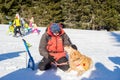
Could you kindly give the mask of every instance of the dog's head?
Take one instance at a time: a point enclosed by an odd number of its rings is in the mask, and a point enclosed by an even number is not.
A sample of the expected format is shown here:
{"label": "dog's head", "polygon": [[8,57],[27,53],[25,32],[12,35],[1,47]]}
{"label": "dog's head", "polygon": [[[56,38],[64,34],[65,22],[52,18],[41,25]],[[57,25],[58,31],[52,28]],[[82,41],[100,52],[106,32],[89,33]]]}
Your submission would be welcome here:
{"label": "dog's head", "polygon": [[65,46],[64,49],[68,54],[70,54],[74,52],[74,49],[70,46]]}
{"label": "dog's head", "polygon": [[74,61],[74,60],[79,59],[83,56],[82,55],[78,50],[74,49],[70,46],[65,46],[64,48],[67,53],[68,54],[70,59]]}
{"label": "dog's head", "polygon": [[75,50],[73,52],[69,54],[69,56],[72,61],[81,60],[82,56],[82,55],[79,51]]}

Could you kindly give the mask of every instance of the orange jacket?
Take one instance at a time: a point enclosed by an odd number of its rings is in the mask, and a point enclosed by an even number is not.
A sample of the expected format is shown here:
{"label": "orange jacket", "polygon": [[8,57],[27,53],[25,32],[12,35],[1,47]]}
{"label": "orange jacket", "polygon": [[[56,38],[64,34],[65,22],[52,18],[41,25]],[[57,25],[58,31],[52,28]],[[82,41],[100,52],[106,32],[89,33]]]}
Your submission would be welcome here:
{"label": "orange jacket", "polygon": [[61,31],[60,34],[58,36],[54,36],[50,30],[50,27],[48,27],[47,33],[50,37],[50,39],[49,39],[46,47],[50,55],[53,56],[56,61],[62,57],[65,57],[66,56],[66,52],[65,54],[64,49],[63,40],[61,36],[64,34],[64,30],[61,28],[60,27]]}

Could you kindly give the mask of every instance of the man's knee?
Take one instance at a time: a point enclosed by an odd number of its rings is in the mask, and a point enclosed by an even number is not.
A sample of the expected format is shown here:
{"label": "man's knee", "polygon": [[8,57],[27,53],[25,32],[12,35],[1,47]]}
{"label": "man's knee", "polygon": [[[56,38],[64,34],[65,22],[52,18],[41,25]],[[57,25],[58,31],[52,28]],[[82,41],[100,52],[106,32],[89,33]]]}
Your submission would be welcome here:
{"label": "man's knee", "polygon": [[44,58],[43,58],[38,65],[38,68],[41,70],[46,70],[51,68],[51,65],[49,60]]}
{"label": "man's knee", "polygon": [[62,58],[57,61],[59,65],[60,64],[65,63],[67,64],[60,65],[58,66],[61,70],[66,71],[69,69],[69,65],[68,60],[66,57],[64,57]]}
{"label": "man's knee", "polygon": [[41,65],[41,61],[38,65],[38,69],[42,71],[45,70],[45,66]]}
{"label": "man's knee", "polygon": [[51,65],[49,64],[45,65],[40,62],[38,66],[39,70],[43,71],[46,70],[50,69],[51,67]]}
{"label": "man's knee", "polygon": [[60,69],[64,71],[67,71],[69,69],[69,65],[67,64],[68,65],[63,65],[59,66]]}

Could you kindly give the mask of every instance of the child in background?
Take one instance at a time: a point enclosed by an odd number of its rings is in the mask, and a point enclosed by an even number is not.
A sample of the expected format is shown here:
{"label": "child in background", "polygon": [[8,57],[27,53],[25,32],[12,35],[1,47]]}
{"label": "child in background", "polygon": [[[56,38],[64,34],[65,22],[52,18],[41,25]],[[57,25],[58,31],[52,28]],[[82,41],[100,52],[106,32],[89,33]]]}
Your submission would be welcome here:
{"label": "child in background", "polygon": [[34,22],[34,18],[32,17],[29,22],[29,27],[32,28]]}
{"label": "child in background", "polygon": [[8,28],[7,34],[12,35],[14,35],[14,27],[11,21],[9,23],[9,30]]}
{"label": "child in background", "polygon": [[35,24],[34,24],[32,29],[32,33],[37,32],[39,34],[40,34],[40,30],[39,30],[37,25]]}

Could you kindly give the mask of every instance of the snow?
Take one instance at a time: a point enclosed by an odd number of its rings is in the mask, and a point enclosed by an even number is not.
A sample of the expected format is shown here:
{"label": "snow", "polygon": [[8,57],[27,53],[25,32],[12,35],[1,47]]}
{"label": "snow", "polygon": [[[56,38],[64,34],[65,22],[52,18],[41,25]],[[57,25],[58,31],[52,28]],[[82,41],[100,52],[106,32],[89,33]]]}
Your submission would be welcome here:
{"label": "snow", "polygon": [[120,80],[120,36],[120,31],[115,31],[111,32],[103,31],[87,30],[73,29],[64,29],[69,36],[72,42],[77,46],[79,51],[83,54],[92,58],[93,62],[93,67],[82,75],[83,76],[76,76],[77,73],[74,71],[69,72],[64,72],[61,70],[57,68],[53,67],[52,69],[45,71],[40,71],[37,67],[37,65],[42,58],[42,56],[40,56],[38,49],[40,39],[45,30],[45,28],[44,27],[40,27],[41,33],[38,35],[37,33],[33,33],[23,37],[25,40],[29,42],[32,46],[30,49],[31,55],[32,55],[34,60],[35,60],[36,68],[34,71],[29,68],[26,68],[27,63],[28,59],[28,55],[26,54],[26,50],[23,44],[22,38],[20,37],[17,38],[13,37],[12,36],[7,34],[8,26],[8,25],[1,24],[0,27],[0,38],[1,36],[0,43],[0,80]]}

